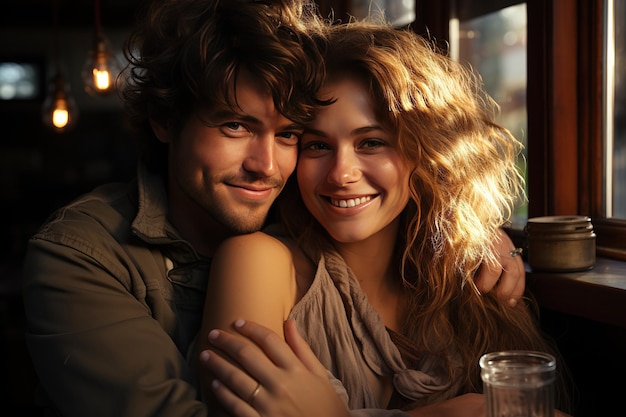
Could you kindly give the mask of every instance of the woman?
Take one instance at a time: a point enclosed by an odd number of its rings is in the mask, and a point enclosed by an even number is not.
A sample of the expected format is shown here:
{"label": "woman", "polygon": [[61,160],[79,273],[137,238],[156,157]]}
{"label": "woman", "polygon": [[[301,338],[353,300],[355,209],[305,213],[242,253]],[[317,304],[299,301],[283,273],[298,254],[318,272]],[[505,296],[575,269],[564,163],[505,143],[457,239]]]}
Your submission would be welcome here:
{"label": "woman", "polygon": [[[516,201],[523,196],[523,181],[516,164],[522,145],[494,121],[496,106],[469,71],[435,51],[430,44],[414,33],[376,24],[357,22],[330,28],[324,47],[328,78],[319,98],[335,102],[321,110],[301,136],[296,188],[284,193],[280,204],[283,229],[233,238],[225,243],[214,258],[201,334],[229,326],[236,318],[249,317],[282,336],[284,319],[291,317],[321,363],[342,384],[350,409],[413,409],[417,416],[421,407],[482,390],[477,362],[484,352],[507,349],[551,350],[551,346],[543,339],[526,302],[512,307],[492,293],[482,295],[473,281],[480,264],[501,265],[493,238],[510,216]],[[260,414],[272,416],[262,382],[246,391]],[[232,398],[232,392],[247,396],[237,384],[245,379],[238,377],[228,395],[221,384],[213,385],[221,399]],[[205,375],[203,383],[209,393],[213,378]],[[235,355],[244,367],[249,359]],[[201,341],[201,348],[209,348],[209,340]]]}

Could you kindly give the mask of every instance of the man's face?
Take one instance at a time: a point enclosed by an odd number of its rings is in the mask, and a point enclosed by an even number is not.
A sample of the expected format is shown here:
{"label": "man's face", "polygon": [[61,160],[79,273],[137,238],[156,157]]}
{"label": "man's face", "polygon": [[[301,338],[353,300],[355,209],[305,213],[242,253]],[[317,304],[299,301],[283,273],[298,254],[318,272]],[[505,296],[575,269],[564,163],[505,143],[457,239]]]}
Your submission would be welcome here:
{"label": "man's face", "polygon": [[[184,125],[177,140],[170,140],[169,166],[170,220],[184,233],[185,225],[216,235],[249,233],[261,229],[271,206],[295,167],[297,159],[297,146],[302,129],[276,111],[271,95],[262,89],[250,74],[242,72],[237,82],[236,101],[240,107],[238,114],[227,108],[212,110],[210,114],[193,114]],[[208,127],[203,121],[203,116],[209,116],[213,124]],[[214,235],[203,239],[217,239]]]}

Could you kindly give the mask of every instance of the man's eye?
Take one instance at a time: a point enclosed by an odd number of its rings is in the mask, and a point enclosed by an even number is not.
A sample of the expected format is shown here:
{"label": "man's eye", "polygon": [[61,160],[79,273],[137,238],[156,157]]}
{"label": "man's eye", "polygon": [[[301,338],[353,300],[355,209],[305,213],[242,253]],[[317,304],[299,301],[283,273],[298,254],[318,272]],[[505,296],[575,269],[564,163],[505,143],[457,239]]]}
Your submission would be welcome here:
{"label": "man's eye", "polygon": [[225,122],[220,125],[220,131],[225,135],[229,137],[237,138],[241,138],[246,137],[250,134],[248,127],[240,122],[236,122],[232,121],[233,122]]}
{"label": "man's eye", "polygon": [[287,141],[296,143],[300,140],[301,134],[296,132],[282,132],[275,135]]}
{"label": "man's eye", "polygon": [[241,129],[242,127],[242,125],[240,123],[236,122],[226,122],[228,123],[224,123],[223,126],[228,129],[233,131],[237,131]]}

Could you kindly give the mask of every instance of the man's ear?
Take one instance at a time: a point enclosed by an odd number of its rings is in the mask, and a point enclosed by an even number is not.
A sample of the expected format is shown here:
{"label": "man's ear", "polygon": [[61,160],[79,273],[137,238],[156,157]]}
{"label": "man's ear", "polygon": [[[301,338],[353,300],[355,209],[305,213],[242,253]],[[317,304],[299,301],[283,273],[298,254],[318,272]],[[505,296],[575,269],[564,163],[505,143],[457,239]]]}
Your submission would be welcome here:
{"label": "man's ear", "polygon": [[166,121],[165,123],[157,120],[152,117],[151,116],[149,120],[152,129],[156,137],[163,143],[169,143],[171,140],[170,135],[170,131],[168,127],[168,123]]}

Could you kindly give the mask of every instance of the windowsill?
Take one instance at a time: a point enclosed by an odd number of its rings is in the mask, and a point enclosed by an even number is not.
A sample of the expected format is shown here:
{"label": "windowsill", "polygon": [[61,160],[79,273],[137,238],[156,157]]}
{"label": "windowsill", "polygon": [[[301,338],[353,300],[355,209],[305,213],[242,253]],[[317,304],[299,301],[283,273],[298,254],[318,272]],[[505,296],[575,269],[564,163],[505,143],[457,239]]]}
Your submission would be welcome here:
{"label": "windowsill", "polygon": [[594,268],[587,271],[566,273],[560,272],[534,272],[527,263],[526,267],[528,288],[536,298],[540,307],[563,313],[581,317],[607,324],[626,328],[626,262],[612,259],[597,257]]}

